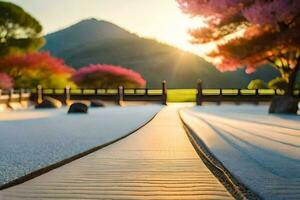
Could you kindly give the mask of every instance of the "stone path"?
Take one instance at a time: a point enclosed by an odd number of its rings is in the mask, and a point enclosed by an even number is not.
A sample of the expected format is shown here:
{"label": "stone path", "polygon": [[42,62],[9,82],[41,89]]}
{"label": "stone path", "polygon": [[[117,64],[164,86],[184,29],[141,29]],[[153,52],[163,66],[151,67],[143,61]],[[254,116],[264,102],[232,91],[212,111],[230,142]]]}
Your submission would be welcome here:
{"label": "stone path", "polygon": [[180,107],[176,106],[167,106],[149,124],[132,135],[110,146],[32,180],[20,185],[0,192],[0,199],[6,200],[23,199],[137,199],[206,199],[204,200],[215,199],[224,200],[233,198],[224,187],[205,166],[200,159],[189,141],[183,128],[177,112]]}

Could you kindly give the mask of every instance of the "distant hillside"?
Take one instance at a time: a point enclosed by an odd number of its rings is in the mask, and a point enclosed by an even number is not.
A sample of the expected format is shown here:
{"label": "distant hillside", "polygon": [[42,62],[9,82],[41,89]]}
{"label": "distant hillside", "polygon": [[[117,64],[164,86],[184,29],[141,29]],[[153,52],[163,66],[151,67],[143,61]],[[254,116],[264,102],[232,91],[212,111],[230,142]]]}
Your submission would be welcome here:
{"label": "distant hillside", "polygon": [[233,72],[222,73],[216,70],[215,67],[208,63],[200,57],[165,44],[160,43],[154,40],[150,39],[141,38],[111,23],[90,18],[63,30],[50,34],[46,36],[47,43],[43,50],[49,51],[56,56],[65,59],[66,63],[77,68],[93,63],[102,63],[119,65],[128,67],[142,74],[147,81],[149,87],[159,87],[162,80],[167,80],[169,87],[178,88],[186,88],[195,87],[196,80],[200,78],[204,81],[205,87],[225,88],[246,87],[250,80],[258,78],[269,80],[277,76],[277,73],[271,67],[262,68],[250,76],[245,74],[244,70],[240,70]]}

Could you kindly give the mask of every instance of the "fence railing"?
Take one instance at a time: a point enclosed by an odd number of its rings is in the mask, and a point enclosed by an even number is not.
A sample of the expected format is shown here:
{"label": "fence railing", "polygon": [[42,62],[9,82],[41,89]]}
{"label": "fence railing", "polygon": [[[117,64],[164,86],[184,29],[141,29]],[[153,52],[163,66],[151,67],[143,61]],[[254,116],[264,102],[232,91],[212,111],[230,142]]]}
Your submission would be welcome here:
{"label": "fence railing", "polygon": [[13,90],[15,89],[5,90],[1,90],[0,88],[0,104],[5,104],[9,105],[11,103],[21,103],[25,101],[29,101],[30,99],[31,94],[31,90],[25,89],[21,89]]}
{"label": "fence railing", "polygon": [[128,89],[130,88],[125,89],[121,86],[117,89],[99,89],[77,88],[73,89],[68,87],[61,89],[47,88],[43,88],[40,86],[33,90],[32,89],[31,100],[37,102],[42,102],[43,98],[47,96],[57,99],[66,104],[70,101],[74,100],[97,100],[110,101],[114,101],[120,104],[124,101],[156,101],[165,104],[167,103],[167,90],[166,81],[162,81],[162,89],[137,88]]}
{"label": "fence railing", "polygon": [[[285,95],[285,91],[280,89],[253,89],[255,90],[247,89],[203,89],[203,85],[202,81],[198,81],[197,88],[197,92],[196,99],[197,105],[202,105],[202,103],[207,102],[214,102],[218,103],[223,102],[233,102],[237,103],[244,102],[251,102],[256,103],[263,102],[267,102],[271,101],[274,96],[280,96]],[[294,97],[300,100],[300,94],[299,90],[295,90],[294,93]]]}
{"label": "fence railing", "polygon": [[[44,97],[47,96],[54,98],[66,104],[70,101],[83,100],[93,100],[114,101],[120,104],[124,101],[151,101],[160,102],[163,104],[167,104],[167,85],[166,81],[162,81],[162,87],[158,89],[140,88],[126,88],[120,87],[116,89],[105,89],[71,88],[67,87],[62,89],[52,88],[43,88],[40,86],[35,89],[0,90],[0,104],[7,104],[28,101],[32,101],[37,103],[42,102]],[[223,102],[233,102],[237,103],[244,102],[251,102],[255,103],[272,101],[271,100],[274,96],[283,95],[285,94],[284,90],[276,89],[259,89],[255,90],[243,89],[204,89],[202,81],[198,81],[197,87],[196,98],[197,105],[202,105],[203,102],[214,102],[218,103]],[[188,94],[182,92],[180,95],[176,95],[176,98],[182,98],[183,95],[187,95],[194,100],[195,94],[195,90],[191,90],[192,92]],[[300,99],[300,91],[295,89],[294,94],[295,98]]]}

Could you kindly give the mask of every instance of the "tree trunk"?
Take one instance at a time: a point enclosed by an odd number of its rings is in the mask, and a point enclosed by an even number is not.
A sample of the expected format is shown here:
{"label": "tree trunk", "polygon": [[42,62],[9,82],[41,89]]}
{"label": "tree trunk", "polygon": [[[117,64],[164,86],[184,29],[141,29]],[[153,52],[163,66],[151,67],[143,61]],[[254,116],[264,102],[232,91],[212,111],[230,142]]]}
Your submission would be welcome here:
{"label": "tree trunk", "polygon": [[296,77],[296,73],[297,74],[295,70],[293,70],[290,75],[289,77],[288,86],[286,93],[287,96],[291,96],[293,95],[294,87],[296,80],[295,82]]}
{"label": "tree trunk", "polygon": [[292,71],[290,75],[289,76],[288,89],[287,87],[286,95],[291,96],[293,96],[293,94],[295,86],[297,75],[298,72],[300,67],[300,56],[297,60],[297,63],[295,67]]}

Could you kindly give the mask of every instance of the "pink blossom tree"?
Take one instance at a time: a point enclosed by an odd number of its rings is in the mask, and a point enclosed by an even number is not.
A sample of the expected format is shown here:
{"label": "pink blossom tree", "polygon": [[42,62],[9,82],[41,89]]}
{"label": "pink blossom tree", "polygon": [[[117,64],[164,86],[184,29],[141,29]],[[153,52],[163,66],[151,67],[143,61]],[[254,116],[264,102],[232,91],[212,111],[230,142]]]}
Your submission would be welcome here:
{"label": "pink blossom tree", "polygon": [[5,73],[0,73],[0,89],[9,89],[13,87],[13,82],[11,77]]}
{"label": "pink blossom tree", "polygon": [[8,74],[14,81],[15,87],[20,88],[31,88],[41,85],[45,87],[65,87],[66,84],[72,84],[68,79],[75,70],[68,66],[64,64],[63,60],[52,57],[48,52],[40,53],[36,52],[26,54],[6,56],[0,60],[0,72],[4,72]]}
{"label": "pink blossom tree", "polygon": [[117,88],[121,86],[128,88],[140,88],[145,86],[146,82],[139,73],[133,71],[129,69],[124,68],[117,66],[102,64],[97,64],[95,65],[90,65],[86,67],[80,68],[77,72],[73,74],[72,80],[79,86],[85,88]]}
{"label": "pink blossom tree", "polygon": [[294,87],[297,73],[300,67],[300,0],[225,0],[221,1],[217,0],[177,0],[182,10],[194,17],[201,17],[207,25],[191,31],[194,43],[198,44],[213,42],[218,44],[217,50],[213,51],[208,55],[213,59],[218,60],[217,67],[222,71],[230,71],[247,66],[247,73],[252,73],[259,67],[266,63],[270,63],[281,72],[282,78],[284,78],[288,84],[287,94],[291,95]]}

